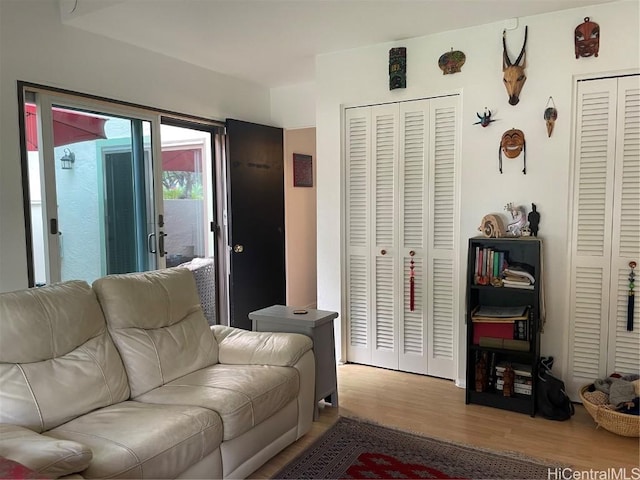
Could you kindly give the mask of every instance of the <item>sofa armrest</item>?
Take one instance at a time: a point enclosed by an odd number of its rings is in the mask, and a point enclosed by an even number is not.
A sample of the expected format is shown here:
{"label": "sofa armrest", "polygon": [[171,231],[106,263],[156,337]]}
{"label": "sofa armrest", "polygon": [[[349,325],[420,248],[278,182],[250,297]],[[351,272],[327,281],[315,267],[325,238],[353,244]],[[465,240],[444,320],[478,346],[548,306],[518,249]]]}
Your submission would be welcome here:
{"label": "sofa armrest", "polygon": [[77,442],[57,439],[41,434],[20,426],[5,424],[0,424],[0,456],[15,461],[36,472],[50,478],[55,478],[83,471],[88,467],[92,459],[92,452],[90,448]]}
{"label": "sofa armrest", "polygon": [[219,345],[219,361],[223,364],[248,364],[282,366],[294,366],[306,352],[311,350],[313,345],[312,340],[305,335],[293,333],[255,332],[215,324],[211,329]]}

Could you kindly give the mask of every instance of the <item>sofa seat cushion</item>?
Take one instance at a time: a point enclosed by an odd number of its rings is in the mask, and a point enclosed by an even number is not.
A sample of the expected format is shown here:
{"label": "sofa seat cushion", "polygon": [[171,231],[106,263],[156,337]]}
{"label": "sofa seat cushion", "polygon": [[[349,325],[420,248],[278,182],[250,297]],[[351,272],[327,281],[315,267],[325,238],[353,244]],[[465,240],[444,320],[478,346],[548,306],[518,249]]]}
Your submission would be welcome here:
{"label": "sofa seat cushion", "polygon": [[93,458],[88,468],[81,473],[86,478],[175,478],[182,472],[218,448],[222,440],[222,424],[218,415],[210,410],[193,406],[144,404],[139,402],[128,401],[103,408],[77,418],[46,433],[55,438],[75,441],[88,446],[93,451]]}
{"label": "sofa seat cushion", "polygon": [[224,432],[224,441],[235,438],[276,413],[297,396],[299,389],[299,377],[296,368],[264,365],[231,365],[217,364],[184,376],[136,398],[137,401],[164,404],[188,404],[207,408],[216,411],[222,419]]}
{"label": "sofa seat cushion", "polygon": [[45,477],[56,478],[85,470],[91,462],[92,454],[90,448],[77,442],[52,438],[20,426],[0,424],[0,456],[16,461],[32,470],[41,474]]}

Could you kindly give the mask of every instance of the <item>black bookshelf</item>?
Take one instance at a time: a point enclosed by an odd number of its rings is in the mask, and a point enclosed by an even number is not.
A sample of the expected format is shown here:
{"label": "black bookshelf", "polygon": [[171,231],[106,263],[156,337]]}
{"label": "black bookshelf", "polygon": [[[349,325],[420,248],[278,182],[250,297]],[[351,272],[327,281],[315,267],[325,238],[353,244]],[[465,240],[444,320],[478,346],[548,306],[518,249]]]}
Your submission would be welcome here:
{"label": "black bookshelf", "polygon": [[[535,395],[538,360],[540,356],[540,304],[542,275],[541,240],[536,237],[498,238],[476,237],[469,239],[466,284],[467,359],[466,388],[466,402],[535,415]],[[532,285],[518,288],[501,285],[504,265],[525,267],[534,280]],[[508,320],[496,323],[478,318],[479,307],[498,309],[513,307],[524,307],[522,316],[518,317],[517,324]],[[501,388],[500,368],[505,365],[513,366],[518,368],[517,385],[512,396],[505,396]],[[481,268],[485,258],[493,258],[491,262],[484,261],[485,269]],[[508,333],[511,328],[514,334]]]}

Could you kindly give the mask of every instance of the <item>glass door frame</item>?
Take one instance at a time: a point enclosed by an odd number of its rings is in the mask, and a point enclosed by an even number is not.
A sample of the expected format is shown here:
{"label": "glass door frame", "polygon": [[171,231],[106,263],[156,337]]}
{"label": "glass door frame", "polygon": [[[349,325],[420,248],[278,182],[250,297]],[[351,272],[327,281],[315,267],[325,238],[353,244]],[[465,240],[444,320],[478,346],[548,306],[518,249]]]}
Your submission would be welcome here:
{"label": "glass door frame", "polygon": [[[43,225],[46,283],[60,282],[62,278],[60,255],[60,236],[57,224],[59,216],[57,187],[56,181],[52,108],[57,107],[73,109],[118,117],[133,121],[149,122],[151,129],[151,158],[150,172],[146,170],[144,182],[150,190],[145,194],[144,207],[147,212],[146,229],[151,235],[145,247],[148,257],[148,269],[160,269],[166,266],[163,248],[163,233],[161,221],[163,214],[161,179],[161,154],[160,129],[160,114],[155,114],[139,109],[132,109],[113,103],[62,94],[41,89],[24,86],[19,97],[20,118],[24,123],[25,101],[26,92],[33,92],[36,96],[39,165],[40,165],[40,184],[42,191]],[[27,237],[29,286],[35,286],[35,276],[33,254],[34,239],[31,224],[31,213],[27,159],[23,158],[23,183],[25,190],[25,225]],[[23,157],[27,157],[26,135],[23,135]]]}

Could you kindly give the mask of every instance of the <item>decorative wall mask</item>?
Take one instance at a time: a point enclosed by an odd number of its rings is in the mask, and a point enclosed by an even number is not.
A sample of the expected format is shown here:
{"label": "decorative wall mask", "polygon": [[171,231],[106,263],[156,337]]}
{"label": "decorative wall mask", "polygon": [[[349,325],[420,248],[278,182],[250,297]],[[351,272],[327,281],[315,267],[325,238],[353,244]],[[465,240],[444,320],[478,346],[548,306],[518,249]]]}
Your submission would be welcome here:
{"label": "decorative wall mask", "polygon": [[439,57],[438,63],[439,67],[443,72],[443,75],[456,73],[460,72],[462,67],[466,60],[466,56],[463,52],[456,50],[455,52],[452,47],[450,52],[445,53]]}
{"label": "decorative wall mask", "polygon": [[550,137],[554,128],[555,122],[557,118],[557,110],[553,101],[552,97],[549,97],[546,108],[544,112],[544,117],[548,134],[548,137]]}
{"label": "decorative wall mask", "polygon": [[600,32],[600,28],[598,24],[594,22],[591,22],[589,17],[585,17],[584,22],[576,27],[574,32],[575,54],[576,60],[580,57],[587,57],[594,56],[598,58]]}
{"label": "decorative wall mask", "polygon": [[503,30],[503,70],[504,74],[503,79],[509,98],[509,105],[517,105],[519,101],[519,96],[526,79],[524,70],[526,66],[525,48],[527,40],[528,26],[526,26],[524,40],[522,48],[515,62],[512,64],[508,55],[506,45],[506,30]]}
{"label": "decorative wall mask", "polygon": [[503,173],[502,166],[502,152],[508,158],[512,159],[517,157],[524,152],[524,163],[523,174],[526,174],[526,145],[524,133],[520,130],[516,129],[511,129],[503,133],[499,149],[499,170],[501,174]]}
{"label": "decorative wall mask", "polygon": [[389,87],[391,91],[398,88],[406,88],[406,47],[396,47],[389,50]]}
{"label": "decorative wall mask", "polygon": [[490,110],[488,110],[485,106],[485,108],[484,112],[482,116],[478,113],[476,113],[476,114],[479,119],[479,121],[474,123],[474,125],[479,124],[483,127],[487,127],[490,123],[495,121],[496,120],[490,118],[492,114]]}

